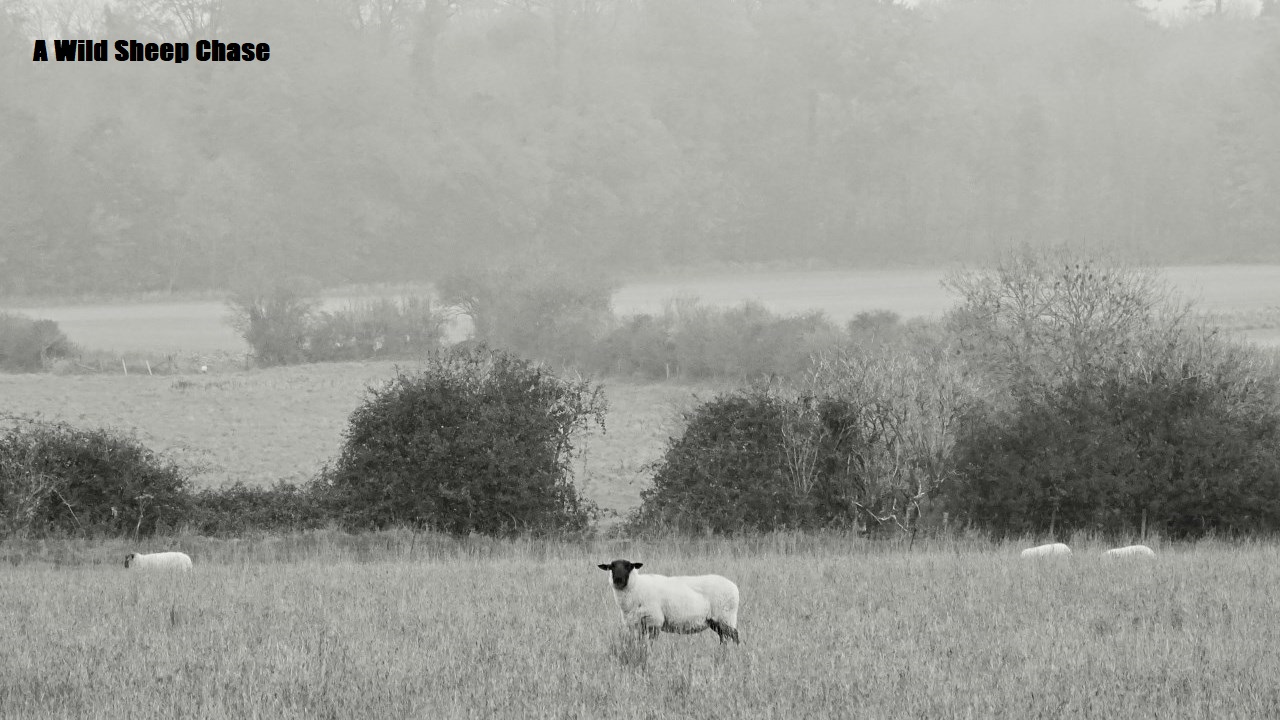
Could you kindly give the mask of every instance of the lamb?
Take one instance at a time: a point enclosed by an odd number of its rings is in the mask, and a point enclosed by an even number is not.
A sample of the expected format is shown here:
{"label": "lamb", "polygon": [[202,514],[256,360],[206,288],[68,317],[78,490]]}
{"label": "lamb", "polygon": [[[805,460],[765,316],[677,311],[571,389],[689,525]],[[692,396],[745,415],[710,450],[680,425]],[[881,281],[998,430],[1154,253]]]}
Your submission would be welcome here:
{"label": "lamb", "polygon": [[1145,557],[1155,557],[1155,553],[1150,547],[1143,545],[1132,545],[1128,546],[1109,550],[1103,553],[1103,558]]}
{"label": "lamb", "polygon": [[611,573],[611,582],[624,624],[655,639],[661,631],[685,634],[694,634],[709,628],[716,632],[722,645],[729,639],[740,644],[737,622],[739,590],[736,584],[721,575],[669,576],[639,573],[643,563],[633,563],[622,558],[597,567]]}
{"label": "lamb", "polygon": [[192,560],[187,554],[180,552],[162,552],[149,554],[139,553],[129,553],[125,559],[125,567],[143,570],[179,570],[187,573],[192,567]]}
{"label": "lamb", "polygon": [[1071,554],[1071,550],[1066,544],[1060,543],[1051,543],[1023,550],[1020,555],[1021,558],[1033,558],[1059,556],[1066,556]]}

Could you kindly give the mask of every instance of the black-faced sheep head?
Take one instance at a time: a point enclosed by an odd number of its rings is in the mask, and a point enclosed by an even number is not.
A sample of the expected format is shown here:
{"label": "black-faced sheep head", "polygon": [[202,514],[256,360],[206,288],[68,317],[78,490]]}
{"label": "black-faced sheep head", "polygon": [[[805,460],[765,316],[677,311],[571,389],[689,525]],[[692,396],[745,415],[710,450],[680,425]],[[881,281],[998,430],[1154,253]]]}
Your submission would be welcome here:
{"label": "black-faced sheep head", "polygon": [[125,556],[124,564],[125,568],[129,568],[131,563],[135,556],[135,553],[130,553]]}
{"label": "black-faced sheep head", "polygon": [[597,565],[601,569],[610,572],[613,586],[618,590],[622,590],[626,589],[632,570],[641,568],[644,563],[633,563],[624,559],[617,559],[610,563]]}

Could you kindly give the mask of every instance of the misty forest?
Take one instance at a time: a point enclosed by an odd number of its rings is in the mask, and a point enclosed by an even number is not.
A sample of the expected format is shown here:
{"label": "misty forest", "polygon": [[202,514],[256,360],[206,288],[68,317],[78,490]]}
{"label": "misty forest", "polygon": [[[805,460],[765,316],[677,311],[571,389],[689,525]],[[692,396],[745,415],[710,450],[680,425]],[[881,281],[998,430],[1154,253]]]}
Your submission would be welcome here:
{"label": "misty forest", "polygon": [[[0,294],[21,295],[220,290],[251,274],[306,276],[323,286],[376,281],[432,281],[472,265],[539,263],[625,274],[691,267],[805,267],[934,264],[982,257],[1010,243],[1100,245],[1158,263],[1273,261],[1280,257],[1280,3],[1216,0],[1175,12],[1119,0],[889,2],[834,0],[201,0],[4,0],[0,10],[0,179]],[[268,62],[30,62],[33,39],[270,42]]]}

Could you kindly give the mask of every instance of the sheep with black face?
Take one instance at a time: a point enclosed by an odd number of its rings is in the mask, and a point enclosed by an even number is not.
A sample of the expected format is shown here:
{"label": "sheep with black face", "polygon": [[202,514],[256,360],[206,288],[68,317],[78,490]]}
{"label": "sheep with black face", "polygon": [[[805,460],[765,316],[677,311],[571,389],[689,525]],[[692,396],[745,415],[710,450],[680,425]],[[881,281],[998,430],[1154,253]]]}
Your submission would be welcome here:
{"label": "sheep with black face", "polygon": [[639,573],[642,564],[620,559],[597,567],[610,573],[610,581],[625,624],[655,639],[660,631],[691,634],[710,629],[716,632],[722,644],[731,639],[736,643],[740,642],[737,627],[737,613],[739,605],[739,590],[735,583],[720,575],[668,576]]}

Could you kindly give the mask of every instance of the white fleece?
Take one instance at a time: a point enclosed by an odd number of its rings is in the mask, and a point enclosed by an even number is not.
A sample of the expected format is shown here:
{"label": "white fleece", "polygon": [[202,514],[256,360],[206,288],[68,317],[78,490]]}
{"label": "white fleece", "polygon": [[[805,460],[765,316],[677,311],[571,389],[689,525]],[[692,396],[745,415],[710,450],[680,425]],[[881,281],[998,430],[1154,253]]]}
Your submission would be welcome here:
{"label": "white fleece", "polygon": [[1033,558],[1051,556],[1061,556],[1070,555],[1071,551],[1069,547],[1062,543],[1053,543],[1026,549],[1021,552],[1020,557],[1025,558]]}
{"label": "white fleece", "polygon": [[1147,546],[1143,545],[1134,545],[1112,549],[1104,552],[1103,557],[1115,558],[1120,557],[1155,557],[1155,552]]}
{"label": "white fleece", "polygon": [[192,560],[187,554],[180,552],[161,552],[152,554],[130,553],[125,560],[125,568],[144,570],[178,570],[187,573],[192,567]]}

